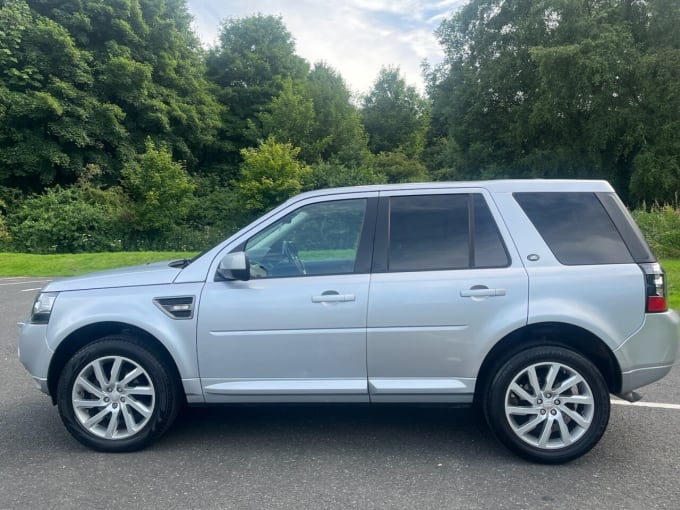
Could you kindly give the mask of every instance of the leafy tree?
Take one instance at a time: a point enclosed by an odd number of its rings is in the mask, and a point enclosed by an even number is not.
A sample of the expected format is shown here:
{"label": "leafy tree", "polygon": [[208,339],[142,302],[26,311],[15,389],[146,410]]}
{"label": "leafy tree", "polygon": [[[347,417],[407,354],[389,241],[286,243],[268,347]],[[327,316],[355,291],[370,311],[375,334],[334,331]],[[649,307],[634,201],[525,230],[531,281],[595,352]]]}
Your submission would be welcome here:
{"label": "leafy tree", "polygon": [[309,189],[316,189],[362,185],[379,184],[387,182],[387,177],[370,165],[348,167],[338,163],[328,162],[321,162],[313,165]]}
{"label": "leafy tree", "polygon": [[123,185],[132,200],[132,226],[139,231],[160,235],[185,220],[188,214],[195,185],[191,182],[183,163],[173,161],[171,151],[163,144],[159,148],[148,138],[145,152],[138,157],[136,161],[128,163],[123,171]]}
{"label": "leafy tree", "polygon": [[426,100],[420,97],[415,87],[407,86],[397,67],[382,68],[371,90],[362,100],[362,121],[369,138],[369,148],[374,154],[399,150],[412,158],[420,156],[424,147],[425,135],[429,125],[429,108]]}
{"label": "leafy tree", "polygon": [[387,182],[391,183],[414,182],[428,181],[428,173],[426,168],[419,160],[411,158],[401,150],[387,152],[383,152],[373,157],[373,163],[376,171],[381,174],[386,176]]}
{"label": "leafy tree", "polygon": [[222,116],[222,141],[228,157],[228,163],[235,166],[240,160],[240,150],[254,144],[257,139],[252,137],[253,130],[248,128],[248,123],[257,121],[257,115],[268,110],[272,102],[281,92],[287,79],[295,81],[304,79],[308,71],[308,64],[295,53],[295,46],[293,38],[280,17],[259,15],[245,18],[229,18],[222,23],[218,45],[209,51],[207,58],[207,78],[217,86],[217,97],[222,104],[229,107]]}
{"label": "leafy tree", "polygon": [[352,96],[340,74],[324,63],[317,63],[309,74],[307,84],[309,94],[313,102],[316,121],[312,136],[319,149],[318,160],[329,161],[334,161],[350,167],[360,167],[367,162],[369,155],[367,147],[367,138],[361,120],[360,113],[352,102]]}
{"label": "leafy tree", "polygon": [[239,198],[239,202],[245,211],[253,216],[273,208],[292,196],[301,192],[310,178],[312,169],[297,159],[300,149],[294,147],[290,144],[278,143],[272,137],[259,144],[257,148],[242,149],[241,179],[235,185]]}
{"label": "leafy tree", "polygon": [[444,65],[428,71],[428,91],[433,101],[432,120],[427,156],[437,176],[458,178],[493,177],[588,177],[609,179],[623,196],[633,199],[669,200],[672,190],[679,188],[677,120],[680,110],[677,88],[680,38],[675,28],[680,20],[680,4],[667,0],[630,1],[552,0],[506,2],[499,0],[473,0],[451,18],[444,21],[436,33],[447,54]]}

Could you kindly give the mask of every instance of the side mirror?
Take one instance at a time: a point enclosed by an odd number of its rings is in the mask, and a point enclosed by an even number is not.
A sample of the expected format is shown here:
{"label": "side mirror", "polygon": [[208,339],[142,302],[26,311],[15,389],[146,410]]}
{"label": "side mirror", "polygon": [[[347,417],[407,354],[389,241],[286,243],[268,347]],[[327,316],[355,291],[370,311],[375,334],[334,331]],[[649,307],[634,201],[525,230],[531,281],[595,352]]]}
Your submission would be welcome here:
{"label": "side mirror", "polygon": [[218,275],[225,280],[230,281],[236,280],[247,281],[250,279],[250,265],[249,260],[245,252],[236,252],[234,253],[229,253],[221,260],[217,270]]}

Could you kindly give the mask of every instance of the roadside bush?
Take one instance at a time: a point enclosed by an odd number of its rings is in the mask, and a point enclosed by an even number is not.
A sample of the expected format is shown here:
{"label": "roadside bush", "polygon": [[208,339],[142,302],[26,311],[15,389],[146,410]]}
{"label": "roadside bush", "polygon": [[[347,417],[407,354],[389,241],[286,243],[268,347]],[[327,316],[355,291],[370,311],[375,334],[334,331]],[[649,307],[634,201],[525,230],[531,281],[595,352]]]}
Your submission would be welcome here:
{"label": "roadside bush", "polygon": [[124,231],[118,207],[120,203],[115,191],[84,189],[79,187],[63,188],[57,186],[40,195],[35,195],[24,200],[8,219],[9,231],[15,251],[34,253],[70,253],[112,251],[121,251]]}
{"label": "roadside bush", "polygon": [[656,255],[661,258],[680,258],[680,210],[668,205],[664,206],[655,206],[648,210],[644,208],[633,211],[633,216],[640,228],[643,232],[650,246]]}

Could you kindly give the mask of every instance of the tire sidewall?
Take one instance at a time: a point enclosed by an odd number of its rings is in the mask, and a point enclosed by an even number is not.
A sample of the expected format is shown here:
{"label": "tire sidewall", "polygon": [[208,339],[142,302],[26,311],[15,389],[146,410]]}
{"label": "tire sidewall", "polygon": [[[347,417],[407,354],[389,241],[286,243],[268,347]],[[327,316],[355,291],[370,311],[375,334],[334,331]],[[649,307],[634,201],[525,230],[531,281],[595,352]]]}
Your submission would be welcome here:
{"label": "tire sidewall", "polygon": [[[594,447],[603,435],[609,421],[610,409],[609,391],[602,375],[591,362],[579,354],[566,348],[554,346],[536,347],[514,354],[502,364],[487,389],[484,408],[487,421],[490,427],[499,440],[512,451],[526,459],[542,463],[553,464],[568,462],[582,456]],[[524,442],[512,429],[505,412],[505,402],[509,385],[519,373],[531,365],[546,362],[556,362],[567,366],[581,375],[590,387],[594,401],[594,412],[591,424],[587,431],[574,444],[558,449],[542,449]]]}
{"label": "tire sidewall", "polygon": [[[174,417],[172,409],[173,405],[172,382],[166,369],[154,355],[131,338],[123,336],[110,336],[89,344],[76,353],[66,364],[59,378],[57,394],[57,403],[62,420],[68,431],[84,445],[99,451],[112,452],[125,452],[138,450],[148,445],[166,429],[165,423]],[[122,439],[106,439],[96,436],[83,427],[77,418],[73,407],[72,396],[74,382],[83,369],[94,360],[110,356],[120,356],[128,358],[141,366],[147,373],[154,387],[155,395],[155,404],[150,418],[143,428],[132,436]]]}

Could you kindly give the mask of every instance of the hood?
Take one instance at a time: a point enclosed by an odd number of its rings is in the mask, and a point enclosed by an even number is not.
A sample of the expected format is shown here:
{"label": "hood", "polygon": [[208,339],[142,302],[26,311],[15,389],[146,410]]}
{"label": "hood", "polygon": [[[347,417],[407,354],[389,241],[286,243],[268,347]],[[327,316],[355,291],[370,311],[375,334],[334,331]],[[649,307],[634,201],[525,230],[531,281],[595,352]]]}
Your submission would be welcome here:
{"label": "hood", "polygon": [[98,272],[53,281],[43,288],[43,292],[52,292],[121,287],[156,285],[172,283],[177,276],[181,272],[181,268],[169,267],[169,261],[165,261]]}

